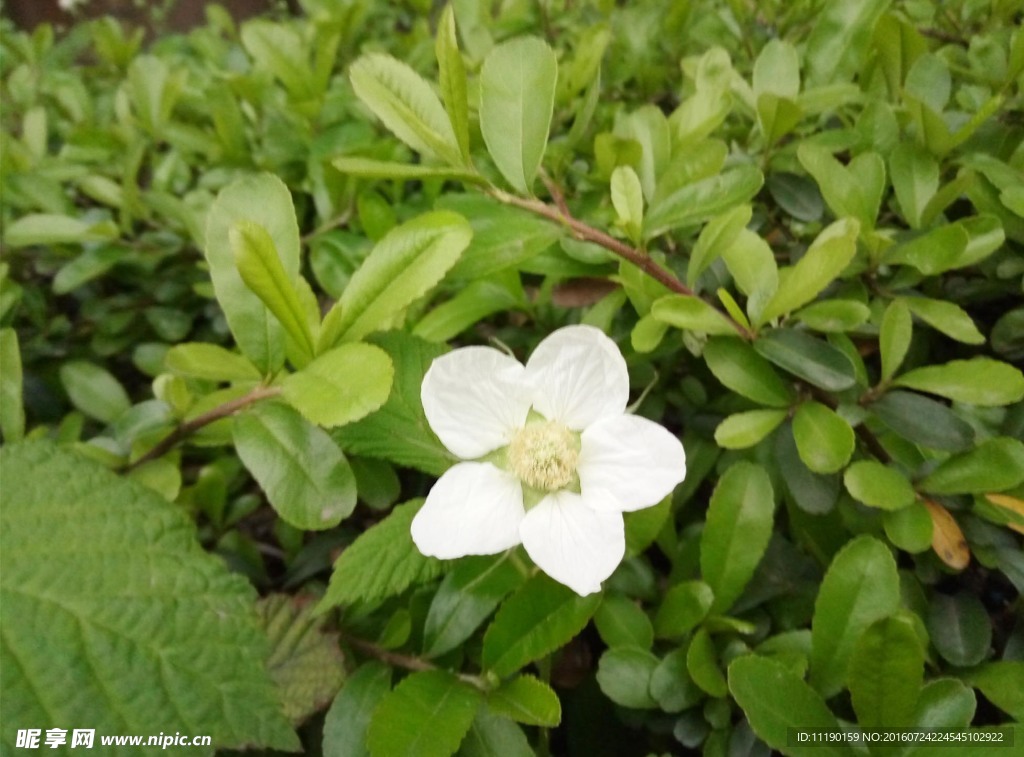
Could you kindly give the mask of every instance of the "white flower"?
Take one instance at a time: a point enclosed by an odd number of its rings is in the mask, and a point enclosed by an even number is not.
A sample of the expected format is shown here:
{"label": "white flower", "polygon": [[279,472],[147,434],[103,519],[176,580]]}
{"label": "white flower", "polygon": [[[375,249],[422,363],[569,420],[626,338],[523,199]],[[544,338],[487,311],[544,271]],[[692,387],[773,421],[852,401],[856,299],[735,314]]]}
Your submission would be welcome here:
{"label": "white flower", "polygon": [[525,365],[495,349],[480,346],[457,349],[435,360],[423,380],[421,396],[427,420],[443,444],[461,460],[439,478],[412,524],[412,538],[422,553],[444,559],[498,553],[522,543],[533,561],[546,573],[583,596],[595,592],[622,560],[625,549],[623,513],[658,504],[685,476],[685,455],[680,441],[657,423],[625,413],[630,385],[625,362],[615,343],[595,327],[571,326],[557,330],[541,342]]}

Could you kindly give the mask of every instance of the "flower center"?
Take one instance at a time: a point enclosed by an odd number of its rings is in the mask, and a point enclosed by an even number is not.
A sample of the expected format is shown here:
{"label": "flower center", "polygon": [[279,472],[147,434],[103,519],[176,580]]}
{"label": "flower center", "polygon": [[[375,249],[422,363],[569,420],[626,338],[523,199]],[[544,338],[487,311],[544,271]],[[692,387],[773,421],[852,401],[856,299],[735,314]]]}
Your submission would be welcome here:
{"label": "flower center", "polygon": [[554,491],[566,487],[574,479],[579,453],[575,438],[567,428],[555,422],[546,421],[529,424],[515,433],[507,449],[509,466],[514,474],[530,487],[546,491]]}

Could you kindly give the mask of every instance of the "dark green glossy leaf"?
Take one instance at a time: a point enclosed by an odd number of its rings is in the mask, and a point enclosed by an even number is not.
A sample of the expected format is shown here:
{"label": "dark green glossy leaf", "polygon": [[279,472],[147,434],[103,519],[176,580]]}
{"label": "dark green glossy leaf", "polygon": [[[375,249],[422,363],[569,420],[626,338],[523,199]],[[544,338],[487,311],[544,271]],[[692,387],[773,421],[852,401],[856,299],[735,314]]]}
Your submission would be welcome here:
{"label": "dark green glossy leaf", "polygon": [[710,339],[705,347],[704,357],[710,370],[721,383],[733,391],[756,402],[773,407],[788,407],[794,399],[793,389],[781,379],[768,362],[751,347],[739,338],[723,338]]}
{"label": "dark green glossy leaf", "polygon": [[966,666],[977,664],[988,656],[992,638],[992,629],[987,611],[977,596],[964,590],[954,595],[936,594],[932,597],[927,618],[928,630],[932,643],[941,656],[953,665]]}
{"label": "dark green glossy leaf", "polygon": [[890,391],[869,406],[873,414],[890,430],[904,438],[928,448],[955,451],[963,450],[973,443],[975,433],[973,428],[941,402],[910,392]]}
{"label": "dark green glossy leaf", "polygon": [[630,646],[609,648],[601,657],[596,676],[603,693],[614,702],[622,706],[637,709],[657,708],[657,703],[650,693],[650,684],[652,676],[659,663],[658,658],[646,650]]}
{"label": "dark green glossy leaf", "polygon": [[754,350],[782,369],[816,386],[829,391],[841,391],[851,387],[857,382],[854,367],[846,355],[835,347],[804,332],[791,329],[774,329],[754,342]]}
{"label": "dark green glossy leaf", "polygon": [[369,754],[365,742],[371,716],[382,698],[390,691],[392,673],[389,667],[378,661],[372,661],[362,665],[348,679],[332,704],[325,717],[322,749],[324,757],[364,757]]}
{"label": "dark green glossy leaf", "polygon": [[561,721],[561,704],[556,694],[549,685],[530,675],[520,675],[506,682],[487,696],[488,707],[495,713],[507,717],[513,721],[525,724],[552,728],[558,726]]}

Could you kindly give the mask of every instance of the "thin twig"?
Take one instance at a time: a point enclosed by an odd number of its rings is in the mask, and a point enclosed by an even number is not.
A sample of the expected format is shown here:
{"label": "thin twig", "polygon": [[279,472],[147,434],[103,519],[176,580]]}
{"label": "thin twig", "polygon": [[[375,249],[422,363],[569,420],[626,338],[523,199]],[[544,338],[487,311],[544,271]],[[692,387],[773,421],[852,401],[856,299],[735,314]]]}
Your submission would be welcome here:
{"label": "thin twig", "polygon": [[[372,642],[346,634],[342,632],[343,641],[363,653],[374,658],[393,666],[417,672],[421,672],[442,669],[436,665],[419,657],[395,652],[384,648]],[[453,673],[457,678],[485,692],[493,687],[482,677],[469,674]]]}
{"label": "thin twig", "polygon": [[126,466],[125,470],[129,471],[147,462],[160,457],[165,454],[184,438],[207,425],[227,417],[238,411],[260,400],[276,396],[282,391],[279,387],[259,387],[243,396],[220,405],[201,415],[189,421],[182,423],[146,453]]}

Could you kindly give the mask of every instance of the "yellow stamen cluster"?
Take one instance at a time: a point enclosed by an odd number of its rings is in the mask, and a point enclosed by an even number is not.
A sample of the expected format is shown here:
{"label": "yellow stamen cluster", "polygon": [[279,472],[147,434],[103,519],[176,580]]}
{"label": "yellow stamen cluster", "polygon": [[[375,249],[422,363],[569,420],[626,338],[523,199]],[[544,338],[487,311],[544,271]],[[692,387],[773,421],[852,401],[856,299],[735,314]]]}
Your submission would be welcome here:
{"label": "yellow stamen cluster", "polygon": [[578,457],[578,446],[572,433],[562,425],[551,421],[530,423],[515,433],[507,449],[508,462],[512,472],[528,486],[545,491],[556,491],[569,485],[574,479]]}

